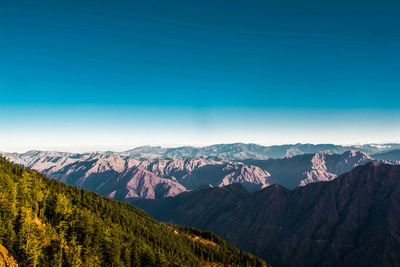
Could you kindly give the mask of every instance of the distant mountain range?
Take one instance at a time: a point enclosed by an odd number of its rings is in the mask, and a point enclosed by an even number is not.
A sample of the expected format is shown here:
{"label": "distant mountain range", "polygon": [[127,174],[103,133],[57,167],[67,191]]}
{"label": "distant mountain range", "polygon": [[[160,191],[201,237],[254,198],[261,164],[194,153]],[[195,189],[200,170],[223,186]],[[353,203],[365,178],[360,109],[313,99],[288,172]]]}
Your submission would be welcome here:
{"label": "distant mountain range", "polygon": [[[293,144],[281,145],[265,146],[254,144],[235,143],[231,144],[219,144],[202,147],[197,147],[189,146],[170,148],[165,148],[158,146],[144,146],[138,147],[122,152],[104,151],[97,154],[110,155],[115,155],[132,158],[141,159],[153,159],[157,158],[170,159],[197,158],[202,157],[207,158],[211,157],[228,160],[257,159],[281,158],[291,156],[298,155],[321,152],[327,152],[336,154],[340,154],[350,150],[357,150],[370,155],[386,152],[400,148],[400,143],[374,144],[355,145],[347,146],[328,144]],[[92,155],[97,153],[85,153],[81,154],[65,152],[53,152],[45,151],[46,154],[74,157],[80,157],[88,154]],[[22,154],[27,156],[43,153],[42,151],[29,151]],[[21,154],[15,153],[8,153],[17,156]]]}
{"label": "distant mountain range", "polygon": [[218,188],[203,188],[195,191],[183,193],[175,197],[155,200],[138,200],[133,203],[159,220],[195,227],[214,232],[241,248],[267,259],[274,266],[400,266],[400,166],[375,163],[369,163],[358,167],[332,181],[315,183],[289,190],[277,185],[271,186],[251,194],[239,184]]}
{"label": "distant mountain range", "polygon": [[357,150],[369,154],[385,152],[395,149],[400,149],[400,144],[395,143],[379,144],[372,144],[345,146],[330,144],[295,144],[281,145],[265,146],[254,144],[235,143],[231,144],[219,144],[202,147],[196,147],[190,146],[171,148],[165,148],[154,146],[144,146],[135,148],[118,154],[136,158],[170,158],[215,157],[229,160],[252,159],[258,159],[279,158],[310,153],[324,152],[337,153],[342,153],[349,150]]}
{"label": "distant mountain range", "polygon": [[[14,162],[27,166],[66,183],[88,189],[114,199],[128,202],[137,198],[161,198],[178,195],[183,192],[196,189],[201,185],[224,186],[240,182],[250,193],[273,184],[278,184],[290,189],[310,183],[320,181],[328,181],[333,179],[338,175],[350,170],[355,167],[372,161],[386,162],[381,160],[377,160],[360,151],[352,150],[339,154],[333,154],[329,152],[320,152],[287,157],[280,159],[271,159],[261,160],[252,158],[231,160],[223,159],[211,156],[207,157],[171,158],[137,158],[137,154],[129,152],[118,153],[112,152],[97,152],[80,154],[64,152],[40,151],[30,151],[22,154],[14,153],[2,153]],[[246,147],[253,147],[253,145],[234,144],[230,145],[223,145],[215,150],[222,151],[221,147],[225,147],[226,151],[242,155],[241,148]]]}
{"label": "distant mountain range", "polygon": [[394,150],[393,150],[385,152],[372,155],[374,158],[378,159],[394,161],[400,161],[400,149],[396,149]]}
{"label": "distant mountain range", "polygon": [[139,147],[120,153],[120,155],[138,158],[169,158],[216,157],[229,160],[254,159],[260,159],[279,158],[310,153],[324,152],[337,153],[342,153],[349,150],[357,150],[369,154],[379,153],[389,151],[395,149],[400,149],[400,144],[393,143],[381,144],[372,144],[345,146],[330,144],[295,144],[281,145],[265,146],[254,144],[235,143],[233,144],[218,144],[210,146],[200,147],[194,147],[190,146],[173,148],[167,148],[147,146]]}

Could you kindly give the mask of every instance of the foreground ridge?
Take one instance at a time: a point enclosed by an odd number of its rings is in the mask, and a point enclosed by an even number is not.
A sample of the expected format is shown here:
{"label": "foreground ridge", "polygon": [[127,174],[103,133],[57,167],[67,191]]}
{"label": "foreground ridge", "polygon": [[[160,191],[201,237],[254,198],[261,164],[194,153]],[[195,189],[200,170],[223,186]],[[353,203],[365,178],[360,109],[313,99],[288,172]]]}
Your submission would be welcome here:
{"label": "foreground ridge", "polygon": [[23,266],[213,266],[266,266],[265,262],[250,254],[237,249],[212,233],[190,228],[172,226],[157,222],[144,212],[128,204],[103,197],[95,193],[84,190],[47,177],[37,172],[12,163],[0,156],[0,248],[1,256],[6,255],[9,263],[17,262]]}
{"label": "foreground ridge", "polygon": [[372,162],[355,168],[332,181],[315,183],[289,190],[278,185],[270,186],[252,194],[248,193],[239,185],[233,185],[222,188],[210,188],[184,193],[175,197],[156,200],[139,200],[133,204],[144,209],[157,219],[212,231],[241,248],[267,259],[274,266],[400,266],[400,198],[400,166]]}

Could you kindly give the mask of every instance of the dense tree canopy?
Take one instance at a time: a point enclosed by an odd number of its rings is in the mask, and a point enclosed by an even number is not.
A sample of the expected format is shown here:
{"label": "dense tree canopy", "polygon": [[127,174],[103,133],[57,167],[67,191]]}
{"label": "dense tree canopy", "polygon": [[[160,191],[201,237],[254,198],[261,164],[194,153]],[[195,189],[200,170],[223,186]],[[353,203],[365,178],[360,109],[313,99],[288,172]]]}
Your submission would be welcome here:
{"label": "dense tree canopy", "polygon": [[1,157],[0,162],[0,242],[21,266],[208,266],[264,266],[265,262],[258,258],[235,248],[213,234],[195,229],[163,224],[155,220],[141,210],[125,203],[109,199],[92,192],[68,185],[62,182],[47,177],[35,171],[12,163]]}

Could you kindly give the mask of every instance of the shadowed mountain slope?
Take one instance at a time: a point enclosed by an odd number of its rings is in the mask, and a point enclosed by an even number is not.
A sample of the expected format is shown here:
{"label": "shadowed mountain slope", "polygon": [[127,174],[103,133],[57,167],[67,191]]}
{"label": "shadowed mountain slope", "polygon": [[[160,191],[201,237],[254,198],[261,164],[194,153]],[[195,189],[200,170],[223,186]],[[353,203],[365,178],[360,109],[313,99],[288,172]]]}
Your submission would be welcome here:
{"label": "shadowed mountain slope", "polygon": [[210,188],[184,193],[176,197],[159,200],[144,200],[133,203],[144,209],[156,218],[164,221],[197,227],[215,232],[239,247],[269,260],[272,265],[279,266],[400,266],[400,166],[372,163],[358,167],[332,181],[315,183],[289,190],[277,185],[271,186],[252,194],[246,192],[238,185],[233,185],[223,188]]}

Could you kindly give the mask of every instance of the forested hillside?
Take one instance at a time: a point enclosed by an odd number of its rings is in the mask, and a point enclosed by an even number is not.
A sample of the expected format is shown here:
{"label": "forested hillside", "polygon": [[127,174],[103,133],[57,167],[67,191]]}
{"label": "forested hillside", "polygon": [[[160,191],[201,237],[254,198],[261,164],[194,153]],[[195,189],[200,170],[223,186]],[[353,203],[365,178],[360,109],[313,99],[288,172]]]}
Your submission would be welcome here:
{"label": "forested hillside", "polygon": [[222,266],[226,265],[239,266],[266,266],[265,262],[250,254],[241,251],[211,233],[195,229],[163,224],[153,219],[144,212],[125,203],[112,200],[89,191],[66,185],[65,183],[49,178],[37,172],[12,163],[1,157],[0,162],[0,243],[3,253],[23,266]]}

